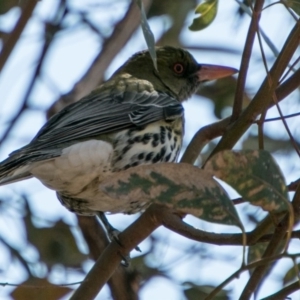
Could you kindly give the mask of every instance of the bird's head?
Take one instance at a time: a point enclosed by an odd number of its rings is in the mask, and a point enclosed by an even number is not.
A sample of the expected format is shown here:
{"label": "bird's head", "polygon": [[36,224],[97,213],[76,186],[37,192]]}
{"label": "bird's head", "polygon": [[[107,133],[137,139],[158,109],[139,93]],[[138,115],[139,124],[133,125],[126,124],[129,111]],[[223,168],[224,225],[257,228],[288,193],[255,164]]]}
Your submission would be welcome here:
{"label": "bird's head", "polygon": [[183,101],[190,97],[197,89],[200,83],[205,81],[217,79],[231,75],[237,72],[237,70],[233,68],[221,66],[204,64],[199,64],[189,52],[180,48],[165,46],[156,49],[157,59],[157,71],[155,68],[152,60],[148,51],[142,51],[132,56],[115,74],[127,73],[138,79],[147,80],[151,82],[156,90],[169,93],[180,101]]}

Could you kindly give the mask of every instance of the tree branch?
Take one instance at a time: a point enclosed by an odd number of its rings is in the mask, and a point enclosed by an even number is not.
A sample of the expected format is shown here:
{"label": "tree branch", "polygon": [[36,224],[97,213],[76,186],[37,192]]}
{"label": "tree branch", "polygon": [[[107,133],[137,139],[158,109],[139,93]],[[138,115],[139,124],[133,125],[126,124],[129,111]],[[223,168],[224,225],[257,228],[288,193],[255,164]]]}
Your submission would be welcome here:
{"label": "tree branch", "polygon": [[126,229],[118,235],[119,243],[113,240],[98,259],[93,267],[87,275],[85,279],[69,300],[79,300],[86,299],[84,300],[94,299],[98,293],[115,271],[119,265],[123,257],[125,257],[140,243],[152,233],[155,229],[161,225],[166,214],[170,214],[170,209],[164,206],[155,204],[150,206],[139,218]]}
{"label": "tree branch", "polygon": [[[125,268],[119,265],[111,278],[107,282],[114,300],[138,300],[138,291],[133,287],[138,287],[139,285],[138,279],[135,271],[130,270],[129,268]],[[85,240],[88,245],[90,251],[90,255],[92,259],[96,261],[104,250],[109,244],[107,237],[105,232],[95,217],[77,216],[79,225],[83,234]]]}
{"label": "tree branch", "polygon": [[27,4],[23,7],[21,15],[15,27],[11,33],[8,36],[3,46],[2,50],[0,54],[0,73],[3,68],[6,62],[15,46],[19,39],[25,27],[33,12],[38,1],[39,0],[32,0],[24,2]]}
{"label": "tree branch", "polygon": [[283,288],[279,291],[269,296],[262,299],[260,300],[272,300],[289,299],[287,297],[294,292],[299,290],[299,281],[297,281]]}
{"label": "tree branch", "polygon": [[[155,229],[161,225],[188,238],[198,241],[220,245],[243,245],[243,239],[242,234],[217,234],[205,232],[194,228],[182,221],[176,211],[162,205],[157,204],[153,204],[138,219],[119,235],[119,244],[114,241],[107,247],[95,264],[71,299],[72,300],[82,299],[83,295],[85,295],[84,299],[93,299],[119,266],[121,260],[143,240],[151,234]],[[273,235],[267,235],[261,238],[257,241],[251,237],[255,231],[247,233],[247,246],[259,242],[266,242],[271,240],[270,244],[272,249],[277,247],[279,243],[278,237],[280,232],[280,240],[286,236],[286,227],[282,221]],[[292,236],[299,237],[299,232],[295,232]],[[266,254],[265,258],[267,259],[274,254]]]}
{"label": "tree branch", "polygon": [[239,74],[237,82],[237,87],[234,101],[232,114],[231,118],[231,122],[234,122],[239,116],[242,110],[243,99],[243,95],[245,87],[246,78],[253,45],[256,33],[258,29],[258,25],[261,14],[262,8],[263,8],[264,0],[256,0],[250,24],[246,41],[245,46],[242,57],[241,62]]}
{"label": "tree branch", "polygon": [[[210,124],[199,129],[197,133],[196,133],[187,147],[181,159],[181,162],[185,162],[187,163],[194,164],[194,163],[204,146],[213,139],[217,137],[222,136],[226,131],[230,123],[230,117],[229,117],[212,124]],[[278,102],[281,101],[296,89],[300,86],[300,69],[299,69],[280,85],[276,90],[276,95]],[[274,102],[270,102],[268,108],[272,107],[276,104]]]}
{"label": "tree branch", "polygon": [[[7,137],[12,129],[19,118],[28,107],[29,98],[36,83],[36,80],[38,77],[42,68],[44,61],[54,37],[54,36],[59,29],[59,25],[65,15],[61,15],[61,10],[65,9],[63,3],[58,7],[54,17],[51,23],[45,24],[44,31],[45,29],[45,37],[41,52],[36,65],[33,75],[25,93],[19,109],[16,113],[12,118],[9,125],[4,132],[1,138],[0,143],[4,142]],[[31,1],[34,2],[36,1]]]}
{"label": "tree branch", "polygon": [[[265,258],[273,256],[278,250],[282,241],[286,235],[286,231],[288,227],[289,221],[289,215],[288,213],[275,229],[273,237],[269,243],[262,257]],[[249,299],[250,297],[257,288],[270,265],[264,265],[256,268],[253,272],[250,278],[241,295],[240,299]],[[299,218],[300,200],[300,187],[298,187],[293,199],[292,203],[293,209],[297,219]]]}
{"label": "tree branch", "polygon": [[[260,114],[270,105],[274,93],[277,87],[278,82],[299,44],[300,26],[300,19],[295,25],[288,38],[280,54],[276,60],[268,75],[262,84],[259,90],[247,108],[233,124],[229,126],[219,143],[211,154],[211,156],[225,149],[231,149],[258,116]],[[269,78],[272,78],[272,85],[270,85]]]}
{"label": "tree branch", "polygon": [[224,134],[230,122],[230,118],[227,118],[220,121],[210,124],[199,129],[197,133],[196,133],[187,147],[180,161],[182,163],[188,163],[193,164],[194,162],[197,158],[201,150],[205,145],[213,139],[220,136]]}

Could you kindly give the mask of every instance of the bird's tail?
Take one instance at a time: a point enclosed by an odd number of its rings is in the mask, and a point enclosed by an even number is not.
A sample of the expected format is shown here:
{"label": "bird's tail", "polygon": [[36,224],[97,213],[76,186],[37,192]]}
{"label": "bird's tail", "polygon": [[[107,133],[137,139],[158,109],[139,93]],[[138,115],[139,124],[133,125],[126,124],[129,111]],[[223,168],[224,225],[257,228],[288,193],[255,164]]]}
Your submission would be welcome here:
{"label": "bird's tail", "polygon": [[22,180],[33,177],[31,176],[29,165],[23,163],[27,160],[23,157],[19,157],[17,158],[13,156],[9,156],[6,160],[0,162],[0,186],[8,184]]}

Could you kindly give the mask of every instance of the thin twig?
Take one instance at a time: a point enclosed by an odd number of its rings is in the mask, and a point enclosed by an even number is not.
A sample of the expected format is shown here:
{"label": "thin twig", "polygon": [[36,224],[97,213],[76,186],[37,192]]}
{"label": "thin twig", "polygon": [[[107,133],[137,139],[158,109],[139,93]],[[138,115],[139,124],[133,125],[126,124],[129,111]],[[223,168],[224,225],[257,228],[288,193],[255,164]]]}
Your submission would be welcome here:
{"label": "thin twig", "polygon": [[[265,119],[263,121],[264,123],[269,122],[278,121],[282,121],[282,117],[273,117],[275,118],[271,118]],[[283,118],[286,119],[290,118],[297,117],[300,115],[300,112],[296,113],[287,115],[284,115]],[[255,125],[255,123],[258,124],[262,122],[261,120],[258,120],[253,122]]]}
{"label": "thin twig", "polygon": [[[278,103],[278,99],[277,99],[275,91],[273,91],[272,96],[273,102],[274,102],[276,106],[280,116],[285,128],[288,135],[293,146],[299,157],[300,157],[300,152],[298,148],[297,144],[290,130],[284,117],[280,107]],[[263,48],[262,40],[259,31],[257,31],[257,34],[260,47],[261,53],[263,60],[263,61],[267,75],[267,77],[270,86],[273,86],[277,84],[276,82],[273,82],[272,77],[271,77],[269,72],[265,55]],[[266,110],[262,113],[262,117],[264,118],[265,113],[266,115]],[[263,126],[263,122],[262,125],[259,127]]]}
{"label": "thin twig", "polygon": [[[260,260],[253,262],[247,265],[244,265],[230,276],[227,278],[210,293],[205,299],[206,300],[211,300],[230,282],[234,279],[239,277],[241,273],[247,270],[249,270],[262,266],[262,267],[269,266],[270,263],[278,260],[285,257],[287,258],[291,258],[293,260],[297,257],[299,257],[300,253],[295,254],[291,254],[283,253],[276,255],[272,256],[260,259]],[[240,299],[250,299],[248,298],[243,298],[241,295]]]}
{"label": "thin twig", "polygon": [[31,80],[28,85],[27,90],[24,94],[23,100],[21,102],[22,104],[17,112],[10,121],[9,125],[4,132],[1,138],[0,143],[4,142],[7,137],[19,118],[28,107],[29,96],[30,96],[34,87],[36,83],[36,79],[37,79],[40,73],[43,63],[52,41],[53,41],[54,36],[59,29],[59,25],[64,17],[61,13],[63,8],[63,4],[61,3],[56,12],[53,23],[45,24],[45,37],[40,56],[37,61],[38,61],[34,72]]}
{"label": "thin twig", "polygon": [[[230,117],[229,117],[222,120],[212,124],[206,126],[199,129],[192,139],[185,151],[180,162],[184,162],[192,164],[194,163],[202,149],[208,142],[217,137],[221,136],[225,133],[230,122]],[[300,69],[299,69],[276,89],[276,95],[278,102],[282,101],[287,96],[300,86],[300,82]],[[269,104],[268,108],[272,108],[275,104],[271,101]],[[258,122],[255,119],[252,123]]]}
{"label": "thin twig", "polygon": [[273,66],[270,71],[270,75],[274,84],[271,87],[267,78],[264,81],[262,85],[257,93],[247,108],[243,112],[240,116],[233,124],[228,127],[228,129],[208,159],[213,155],[223,150],[231,149],[244,133],[251,125],[258,115],[262,113],[268,107],[269,107],[272,100],[272,96],[277,87],[277,84],[293,55],[297,49],[299,44],[300,26],[300,21],[298,21],[289,35],[280,54],[276,60]]}
{"label": "thin twig", "polygon": [[[289,215],[287,214],[283,220],[276,228],[273,237],[269,243],[262,257],[265,258],[273,256],[278,251],[278,247],[280,247],[281,242],[286,235],[286,231],[289,226]],[[241,299],[249,299],[260,283],[265,273],[269,267],[268,265],[263,265],[265,266],[260,266],[255,269],[252,274],[243,291],[241,295]],[[292,203],[293,209],[297,220],[299,216],[300,198],[300,188],[298,187],[293,199]]]}
{"label": "thin twig", "polygon": [[245,87],[246,78],[253,46],[256,32],[257,30],[260,17],[262,8],[265,0],[256,0],[254,8],[252,15],[251,21],[248,32],[242,57],[239,74],[237,82],[237,87],[234,101],[232,114],[231,118],[231,122],[234,122],[239,116],[242,110],[243,99],[243,95]]}
{"label": "thin twig", "polygon": [[287,297],[294,292],[298,291],[300,288],[299,282],[297,281],[283,288],[277,292],[267,297],[260,299],[263,300],[275,300],[288,299]]}
{"label": "thin twig", "polygon": [[261,150],[265,149],[264,148],[264,131],[263,131],[266,114],[266,111],[262,113],[260,118],[258,122],[258,148]]}
{"label": "thin twig", "polygon": [[283,82],[286,79],[290,72],[294,71],[295,72],[295,70],[294,70],[296,65],[298,64],[300,60],[300,55],[289,67],[287,71],[282,77],[283,78],[281,78],[279,83]]}
{"label": "thin twig", "polygon": [[19,39],[25,27],[33,12],[38,1],[39,0],[32,0],[30,1],[26,1],[26,4],[22,10],[21,16],[20,17],[15,27],[12,32],[8,35],[3,46],[2,50],[0,54],[0,73],[3,68],[6,62],[15,46]]}
{"label": "thin twig", "polygon": [[[139,286],[139,278],[135,277],[135,272],[129,268],[125,268],[119,265],[111,278],[107,282],[114,300],[134,300],[138,299],[137,291],[132,287]],[[94,217],[77,216],[78,220],[78,224],[83,234],[85,240],[88,245],[90,252],[91,258],[95,261],[99,258],[101,254],[109,244],[106,233],[100,225],[96,218]]]}

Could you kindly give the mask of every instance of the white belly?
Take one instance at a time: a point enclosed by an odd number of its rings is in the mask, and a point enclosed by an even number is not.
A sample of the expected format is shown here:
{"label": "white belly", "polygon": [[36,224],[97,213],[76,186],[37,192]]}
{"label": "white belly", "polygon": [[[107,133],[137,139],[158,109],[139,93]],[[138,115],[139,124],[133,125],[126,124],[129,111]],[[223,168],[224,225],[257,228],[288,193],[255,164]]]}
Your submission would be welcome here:
{"label": "white belly", "polygon": [[99,140],[91,140],[79,143],[78,143],[63,149],[61,156],[45,161],[36,163],[31,171],[32,175],[39,179],[46,186],[58,192],[66,192],[70,195],[77,195],[91,182],[96,179],[100,180],[110,174],[111,157],[113,153],[113,149],[111,144],[107,142]]}

